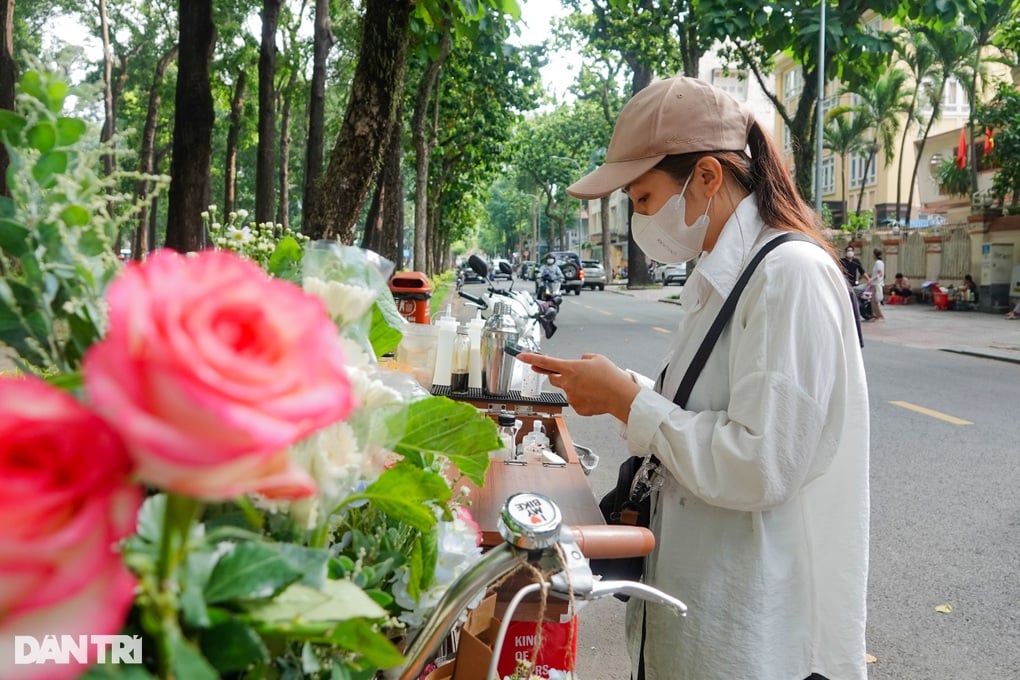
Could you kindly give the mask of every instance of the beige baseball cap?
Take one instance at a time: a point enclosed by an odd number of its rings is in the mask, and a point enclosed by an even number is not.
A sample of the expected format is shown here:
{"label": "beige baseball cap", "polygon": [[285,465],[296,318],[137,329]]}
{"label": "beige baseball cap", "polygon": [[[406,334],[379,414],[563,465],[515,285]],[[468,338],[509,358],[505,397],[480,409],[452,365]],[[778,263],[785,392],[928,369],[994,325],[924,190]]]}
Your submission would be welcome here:
{"label": "beige baseball cap", "polygon": [[626,103],[618,116],[604,164],[567,188],[567,193],[582,200],[599,198],[627,185],[655,166],[666,156],[702,151],[744,150],[747,145],[748,132],[754,120],[754,115],[727,93],[701,80],[680,76],[653,82],[641,90]]}

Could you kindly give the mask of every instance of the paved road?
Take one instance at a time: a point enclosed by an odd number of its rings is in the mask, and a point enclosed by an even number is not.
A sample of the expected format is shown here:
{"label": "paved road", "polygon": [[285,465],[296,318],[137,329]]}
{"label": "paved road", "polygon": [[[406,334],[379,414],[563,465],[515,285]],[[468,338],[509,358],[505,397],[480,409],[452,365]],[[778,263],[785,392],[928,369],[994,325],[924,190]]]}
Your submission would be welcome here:
{"label": "paved road", "polygon": [[[865,323],[864,328],[865,342],[874,341],[897,344],[906,347],[944,350],[1020,363],[1020,321],[1005,320],[1004,315],[970,311],[941,311],[928,304],[910,304],[906,305],[883,305],[886,322]],[[629,290],[622,286],[607,286],[607,291],[641,298],[671,302],[680,289],[676,287],[655,287],[644,289]]]}

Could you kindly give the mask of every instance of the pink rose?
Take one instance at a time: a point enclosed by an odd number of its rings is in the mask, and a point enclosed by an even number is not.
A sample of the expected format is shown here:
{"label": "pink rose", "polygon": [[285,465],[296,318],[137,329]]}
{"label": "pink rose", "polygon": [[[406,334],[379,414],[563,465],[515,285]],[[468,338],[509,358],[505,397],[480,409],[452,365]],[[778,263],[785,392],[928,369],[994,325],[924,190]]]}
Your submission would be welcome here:
{"label": "pink rose", "polygon": [[135,582],[115,548],[117,542],[134,531],[136,514],[141,501],[140,489],[129,483],[132,462],[121,439],[105,422],[68,395],[35,378],[0,378],[0,678],[61,678],[78,676],[83,668],[75,665],[15,665],[15,636],[33,636],[41,644],[46,635],[107,635],[119,632],[132,600]]}
{"label": "pink rose", "polygon": [[321,301],[288,282],[270,278],[255,264],[229,252],[209,251],[186,257],[165,249],[141,264],[130,264],[108,290],[110,316],[107,336],[89,349],[82,363],[86,389],[90,401],[122,433],[138,466],[138,476],[146,482],[177,493],[208,500],[224,500],[254,491],[273,498],[298,498],[315,493],[314,481],[290,460],[286,447],[324,426],[347,417],[354,405],[338,334]]}
{"label": "pink rose", "polygon": [[471,532],[475,534],[476,547],[481,547],[483,539],[483,532],[467,506],[461,505],[456,508],[455,514],[456,518],[463,522]]}

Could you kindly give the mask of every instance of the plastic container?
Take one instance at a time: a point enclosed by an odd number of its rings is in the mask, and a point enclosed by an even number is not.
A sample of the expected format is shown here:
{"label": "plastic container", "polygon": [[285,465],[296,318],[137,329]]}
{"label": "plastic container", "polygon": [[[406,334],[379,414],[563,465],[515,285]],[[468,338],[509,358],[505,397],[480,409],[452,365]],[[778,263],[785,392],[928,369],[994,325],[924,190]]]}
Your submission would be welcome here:
{"label": "plastic container", "polygon": [[469,366],[471,343],[466,326],[462,324],[458,329],[453,348],[451,363],[451,373],[450,384],[451,392],[458,393],[467,392],[469,387]]}
{"label": "plastic container", "polygon": [[396,352],[397,364],[400,369],[409,372],[424,389],[430,390],[435,369],[438,334],[438,327],[431,325],[409,323],[400,328],[403,335]]}
{"label": "plastic container", "polygon": [[469,367],[469,375],[468,382],[469,388],[474,388],[479,389],[483,387],[482,377],[481,339],[485,321],[481,316],[481,310],[476,310],[476,316],[467,322],[467,331],[470,342]]}
{"label": "plastic container", "polygon": [[437,319],[435,323],[438,335],[437,340],[436,361],[432,381],[432,385],[449,386],[451,382],[452,354],[459,324],[456,319],[451,313],[451,306],[447,306],[445,314]]}
{"label": "plastic container", "polygon": [[502,444],[501,449],[490,453],[490,459],[503,459],[506,463],[517,464],[523,463],[521,456],[517,453],[516,442],[516,435],[521,426],[521,421],[517,420],[512,413],[502,412],[497,416],[498,434]]}

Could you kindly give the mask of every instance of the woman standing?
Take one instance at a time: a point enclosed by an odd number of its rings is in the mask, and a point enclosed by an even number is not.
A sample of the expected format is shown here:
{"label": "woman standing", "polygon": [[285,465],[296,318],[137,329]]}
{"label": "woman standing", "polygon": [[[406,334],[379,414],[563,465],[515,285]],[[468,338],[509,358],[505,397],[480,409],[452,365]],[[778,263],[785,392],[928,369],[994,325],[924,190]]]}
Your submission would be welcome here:
{"label": "woman standing", "polygon": [[872,288],[872,305],[873,317],[868,321],[880,322],[884,322],[885,320],[882,310],[882,302],[884,298],[884,284],[885,264],[882,258],[883,255],[881,250],[876,248],[873,253],[875,259],[868,285]]}
{"label": "woman standing", "polygon": [[[748,110],[727,94],[699,80],[679,77],[653,82],[628,102],[618,118],[604,164],[567,189],[576,198],[595,199],[622,187],[634,204],[633,237],[644,252],[656,261],[679,262],[702,256],[680,294],[680,321],[656,381],[625,371],[601,355],[584,354],[577,361],[524,353],[518,358],[547,373],[579,415],[612,414],[622,422],[630,454],[657,457],[663,485],[653,494],[651,527],[658,543],[646,562],[644,580],[684,600],[691,608],[686,619],[632,597],[628,607],[628,639],[634,678],[653,680],[802,680],[806,678],[865,680],[865,597],[868,557],[868,395],[857,330],[845,278],[832,247],[820,234],[817,217],[799,196],[773,142]],[[768,254],[751,276],[732,317],[714,346],[684,408],[673,401],[688,365],[746,264],[765,243],[788,231],[807,236],[811,242],[787,241]]]}

